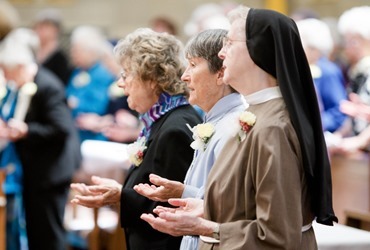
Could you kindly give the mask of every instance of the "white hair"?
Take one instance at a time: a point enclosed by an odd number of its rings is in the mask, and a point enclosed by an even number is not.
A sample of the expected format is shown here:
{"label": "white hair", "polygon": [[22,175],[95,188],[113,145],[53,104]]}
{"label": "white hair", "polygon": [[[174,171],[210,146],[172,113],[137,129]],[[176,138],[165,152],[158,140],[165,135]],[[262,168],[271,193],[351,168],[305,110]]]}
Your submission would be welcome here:
{"label": "white hair", "polygon": [[32,30],[28,28],[17,28],[12,31],[8,34],[4,40],[4,42],[12,44],[15,44],[20,43],[25,45],[29,47],[31,50],[34,56],[36,55],[40,47],[40,41],[38,35]]}
{"label": "white hair", "polygon": [[99,55],[103,54],[104,50],[103,47],[106,46],[106,42],[107,40],[99,28],[93,26],[89,26],[88,25],[84,26],[80,26],[74,29],[71,35],[71,44],[80,44],[87,49],[97,53]]}
{"label": "white hair", "polygon": [[313,18],[309,18],[307,19],[303,19],[296,22],[299,31],[303,46],[307,48],[309,47],[314,48],[320,51],[324,55],[329,55],[333,49],[334,45],[333,39],[330,30],[329,26],[324,22],[320,20]]}
{"label": "white hair", "polygon": [[220,4],[212,3],[206,3],[201,5],[194,9],[191,15],[190,19],[184,26],[184,31],[186,35],[190,37],[205,29],[222,28],[228,29],[229,27],[228,21],[225,16],[222,6]]}
{"label": "white hair", "polygon": [[22,65],[27,66],[35,64],[35,58],[33,53],[30,47],[23,43],[18,42],[12,43],[8,41],[4,41],[0,46],[0,64],[8,68],[13,68],[19,65]]}
{"label": "white hair", "polygon": [[340,17],[338,23],[338,29],[339,31],[342,35],[347,34],[357,34],[370,41],[370,6],[357,6],[359,7],[354,7],[344,12]]}

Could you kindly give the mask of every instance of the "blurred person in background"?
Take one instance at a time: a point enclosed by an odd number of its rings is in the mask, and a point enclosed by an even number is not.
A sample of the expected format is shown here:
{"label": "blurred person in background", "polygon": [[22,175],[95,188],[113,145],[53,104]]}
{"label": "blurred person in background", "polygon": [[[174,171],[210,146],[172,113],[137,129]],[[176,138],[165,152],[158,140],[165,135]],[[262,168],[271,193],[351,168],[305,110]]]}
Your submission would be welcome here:
{"label": "blurred person in background", "polygon": [[40,40],[40,48],[37,54],[37,62],[54,73],[60,79],[64,86],[67,85],[71,72],[71,66],[68,58],[66,54],[63,50],[61,46],[60,41],[63,29],[62,24],[62,18],[60,12],[56,9],[44,9],[37,14],[34,21],[33,28],[37,34]]}
{"label": "blurred person in background", "polygon": [[[347,60],[349,67],[348,73],[349,79],[348,88],[348,92],[351,93],[357,94],[362,101],[370,105],[370,28],[369,24],[370,20],[370,6],[353,7],[345,12],[340,16],[338,23],[338,29],[343,38],[344,54]],[[368,126],[368,122],[365,120],[357,118],[352,120],[352,131],[354,135],[360,134],[364,128]]]}
{"label": "blurred person in background", "polygon": [[347,116],[340,111],[340,102],[347,99],[347,95],[344,86],[344,79],[341,69],[334,63],[329,60],[328,57],[332,51],[333,47],[333,39],[332,39],[329,27],[323,21],[313,18],[307,18],[296,22],[300,33],[302,44],[310,66],[312,76],[318,96],[319,103],[321,104],[320,108],[323,131],[334,132],[340,127],[341,127]]}
{"label": "blurred person in background", "polygon": [[[349,81],[347,89],[348,94],[351,100],[356,100],[366,105],[370,105],[370,18],[370,6],[357,6],[343,12],[338,21],[338,29],[343,39],[343,49],[345,57],[349,67],[347,72]],[[368,120],[364,116],[355,115],[350,118],[335,135],[335,142],[330,150],[335,153],[341,153],[357,151],[358,149],[369,150],[369,145],[365,142],[370,129]]]}
{"label": "blurred person in background", "polygon": [[189,20],[185,23],[184,30],[186,36],[191,37],[195,35],[201,31],[208,29],[215,29],[219,28],[228,30],[230,26],[227,18],[223,8],[220,4],[216,3],[206,3],[196,7],[192,12]]}
{"label": "blurred person in background", "polygon": [[306,19],[320,19],[320,17],[318,13],[314,10],[310,8],[297,8],[299,9],[295,9],[290,15],[293,20],[297,22],[298,21]]}
{"label": "blurred person in background", "polygon": [[150,26],[154,31],[159,32],[166,32],[172,35],[173,35],[177,36],[178,34],[177,28],[175,23],[173,21],[166,17],[158,16],[150,21]]}
{"label": "blurred person in background", "polygon": [[168,250],[179,249],[181,237],[175,237],[158,232],[139,218],[142,213],[149,213],[159,204],[169,204],[163,202],[153,201],[137,193],[132,187],[140,183],[149,183],[149,174],[153,173],[175,181],[183,181],[192,160],[194,152],[190,146],[192,139],[191,133],[186,124],[192,127],[201,122],[200,118],[197,113],[187,100],[189,92],[185,82],[181,81],[181,75],[184,70],[185,61],[181,42],[172,35],[155,32],[150,29],[145,28],[134,31],[118,42],[114,50],[117,60],[122,68],[122,81],[119,81],[119,86],[123,88],[127,97],[130,108],[140,113],[140,118],[144,126],[137,141],[128,146],[128,152],[132,165],[124,184],[122,185],[112,179],[93,177],[92,181],[95,185],[88,186],[81,183],[71,184],[72,189],[80,193],[73,198],[72,203],[90,207],[99,207],[119,203],[121,224],[125,231],[128,249],[132,250],[141,249],[153,250],[158,249]]}
{"label": "blurred person in background", "polygon": [[[0,69],[0,125],[0,171],[5,172],[5,180],[3,184],[0,188],[6,196],[6,217],[5,232],[7,236],[5,244],[7,250],[27,249],[27,241],[26,230],[24,220],[24,213],[22,193],[23,189],[23,171],[20,163],[19,156],[16,152],[14,143],[10,142],[7,135],[4,133],[2,128],[7,126],[6,125],[7,120],[13,116],[14,110],[10,106],[12,101],[8,102],[7,100],[10,95],[10,89],[6,82],[1,66]],[[19,20],[19,15],[16,9],[6,1],[0,1],[0,43],[12,30],[18,26]]]}
{"label": "blurred person in background", "polygon": [[106,114],[101,115],[96,113],[87,113],[83,114],[84,125],[84,129],[97,133],[101,133],[110,141],[125,143],[130,143],[136,140],[141,130],[141,125],[138,117],[138,113],[130,108],[127,102],[127,97],[122,89],[118,86],[121,76],[120,74],[121,68],[114,57],[113,52],[113,45],[107,41],[101,48],[103,51],[102,62],[107,69],[117,78],[109,85],[107,96],[108,94],[109,100]]}
{"label": "blurred person in background", "polygon": [[[370,126],[368,126],[359,134],[355,136],[339,138],[334,146],[332,146],[331,151],[332,153],[349,154],[358,152],[363,151],[369,151],[370,147]],[[348,101],[343,101],[340,107],[341,111],[351,117],[360,119],[365,120],[370,123],[370,105],[363,102],[359,96],[353,93],[350,93]]]}
{"label": "blurred person in background", "polygon": [[94,140],[108,140],[100,131],[90,130],[93,125],[90,114],[95,114],[101,116],[106,115],[109,102],[109,86],[116,80],[116,76],[106,67],[102,61],[104,51],[107,41],[105,37],[98,28],[91,26],[79,26],[72,31],[71,38],[71,42],[70,55],[74,68],[67,86],[66,93],[69,106],[78,129],[81,142],[87,139]]}
{"label": "blurred person in background", "polygon": [[73,124],[71,115],[66,103],[63,86],[58,78],[51,72],[37,65],[36,60],[36,55],[38,47],[38,36],[31,30],[22,28],[12,31],[1,44],[0,51],[0,67],[4,72],[5,79],[10,86],[15,85],[14,92],[9,92],[6,102],[11,103],[9,97],[13,96],[14,115],[1,125],[1,134],[3,138],[15,143],[16,153],[19,157],[23,172],[23,194],[29,250],[67,249],[66,238],[63,222],[64,212],[72,176],[80,164],[80,153],[77,132]]}

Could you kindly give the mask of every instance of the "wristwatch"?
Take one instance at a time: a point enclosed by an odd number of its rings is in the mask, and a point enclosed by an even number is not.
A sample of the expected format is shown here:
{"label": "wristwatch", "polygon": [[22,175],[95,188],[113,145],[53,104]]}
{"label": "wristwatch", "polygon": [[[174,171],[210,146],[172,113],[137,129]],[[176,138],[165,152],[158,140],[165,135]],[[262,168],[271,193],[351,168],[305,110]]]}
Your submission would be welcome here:
{"label": "wristwatch", "polygon": [[212,237],[217,240],[220,240],[220,224],[217,224],[213,229]]}

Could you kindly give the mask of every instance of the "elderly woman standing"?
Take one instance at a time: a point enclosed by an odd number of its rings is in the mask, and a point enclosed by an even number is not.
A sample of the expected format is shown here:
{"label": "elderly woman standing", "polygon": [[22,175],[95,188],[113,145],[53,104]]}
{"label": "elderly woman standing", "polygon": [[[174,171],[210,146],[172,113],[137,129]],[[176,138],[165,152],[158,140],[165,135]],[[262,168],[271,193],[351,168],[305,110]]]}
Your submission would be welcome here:
{"label": "elderly woman standing", "polygon": [[96,177],[92,179],[96,186],[87,186],[83,184],[72,184],[71,187],[83,195],[76,195],[72,202],[89,207],[98,207],[111,204],[120,203],[121,223],[125,230],[128,248],[133,250],[138,249],[179,249],[181,237],[174,237],[159,232],[153,229],[146,223],[139,218],[142,213],[149,213],[159,204],[165,204],[150,200],[136,193],[133,187],[140,183],[148,183],[150,172],[174,180],[182,181],[192,160],[193,152],[190,146],[192,139],[191,131],[187,128],[186,124],[193,126],[201,122],[200,118],[187,100],[188,90],[185,83],[180,78],[184,68],[182,57],[182,45],[174,36],[164,33],[157,33],[149,29],[138,29],[119,42],[114,49],[115,54],[122,68],[122,80],[119,84],[125,91],[130,108],[140,113],[144,127],[137,142],[129,146],[129,154],[133,165],[123,186],[113,180]]}
{"label": "elderly woman standing", "polygon": [[318,99],[322,105],[320,106],[323,129],[324,131],[335,132],[342,125],[346,118],[346,115],[341,112],[339,107],[342,101],[347,100],[347,96],[344,85],[344,78],[341,69],[335,63],[330,61],[328,57],[334,46],[333,39],[328,25],[324,22],[320,20],[312,18],[296,21],[303,47],[307,57],[315,87],[318,95]]}
{"label": "elderly woman standing", "polygon": [[[196,145],[200,140],[201,136],[196,139],[193,146],[196,150],[194,158],[185,178],[184,183],[167,179],[153,174],[150,175],[150,181],[157,187],[147,184],[142,184],[135,186],[135,190],[139,193],[153,200],[166,201],[170,198],[183,198],[194,197],[203,198],[204,194],[204,189],[208,174],[227,140],[233,136],[230,126],[233,120],[237,120],[237,116],[246,108],[245,103],[242,96],[231,87],[223,83],[223,74],[222,61],[217,55],[222,47],[222,40],[227,34],[227,30],[217,29],[209,29],[201,32],[192,38],[187,44],[185,50],[185,54],[188,60],[188,66],[181,78],[188,83],[190,90],[189,103],[197,105],[206,112],[205,119],[205,124],[198,125],[192,129],[195,134],[209,131],[209,135],[202,138],[208,138],[205,144],[201,143]],[[188,250],[192,249],[197,250],[199,237],[188,235],[183,238],[180,249]]]}
{"label": "elderly woman standing", "polygon": [[109,87],[116,80],[116,76],[109,71],[102,61],[104,51],[107,41],[99,29],[92,26],[79,26],[72,32],[71,39],[71,47],[70,54],[72,62],[75,67],[68,82],[66,90],[68,104],[72,112],[72,115],[78,128],[81,142],[88,139],[93,140],[106,140],[106,137],[99,131],[97,132],[90,129],[91,126],[89,118],[91,114],[106,115],[109,101]]}

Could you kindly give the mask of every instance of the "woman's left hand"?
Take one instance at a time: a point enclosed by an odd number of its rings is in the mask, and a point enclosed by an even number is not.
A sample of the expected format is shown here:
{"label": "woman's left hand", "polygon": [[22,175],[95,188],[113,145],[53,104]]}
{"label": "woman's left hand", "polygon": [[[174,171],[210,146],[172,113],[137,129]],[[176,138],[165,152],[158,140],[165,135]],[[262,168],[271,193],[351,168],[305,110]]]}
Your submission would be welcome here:
{"label": "woman's left hand", "polygon": [[150,224],[153,228],[157,230],[174,236],[191,235],[201,235],[205,230],[204,226],[206,226],[207,222],[212,223],[201,218],[203,215],[203,200],[191,198],[185,199],[169,199],[169,203],[174,206],[179,206],[176,208],[171,208],[159,206],[153,210],[159,215],[155,218],[153,214],[142,214],[141,218]]}

